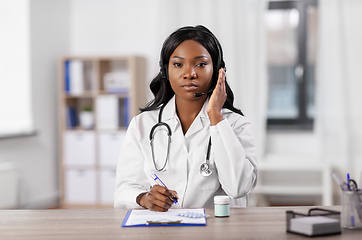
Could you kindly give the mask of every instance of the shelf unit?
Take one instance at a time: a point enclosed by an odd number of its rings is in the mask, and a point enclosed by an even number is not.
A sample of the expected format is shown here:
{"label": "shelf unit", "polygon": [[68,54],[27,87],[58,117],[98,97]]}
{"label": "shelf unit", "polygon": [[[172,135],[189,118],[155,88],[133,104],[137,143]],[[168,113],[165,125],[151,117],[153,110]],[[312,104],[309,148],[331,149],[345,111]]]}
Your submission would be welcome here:
{"label": "shelf unit", "polygon": [[[139,113],[139,108],[146,104],[145,58],[137,56],[65,56],[59,60],[59,79],[60,161],[61,205],[65,208],[104,208],[113,207],[113,193],[115,185],[115,174],[119,151],[128,125],[131,118]],[[81,124],[79,114],[86,109],[93,115],[93,124],[88,124]],[[127,82],[127,86],[120,89],[112,82]],[[107,74],[113,76],[112,80],[105,83]]]}

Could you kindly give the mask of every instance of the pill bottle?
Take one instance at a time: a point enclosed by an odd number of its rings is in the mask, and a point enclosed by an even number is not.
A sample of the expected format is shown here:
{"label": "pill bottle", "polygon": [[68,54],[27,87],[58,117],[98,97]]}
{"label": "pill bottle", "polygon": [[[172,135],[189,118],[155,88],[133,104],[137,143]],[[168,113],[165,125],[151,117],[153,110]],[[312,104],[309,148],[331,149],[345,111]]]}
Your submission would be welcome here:
{"label": "pill bottle", "polygon": [[230,213],[230,206],[229,204],[230,200],[228,196],[224,196],[225,195],[221,196],[214,196],[214,202],[215,206],[214,207],[215,213],[215,217],[229,217]]}

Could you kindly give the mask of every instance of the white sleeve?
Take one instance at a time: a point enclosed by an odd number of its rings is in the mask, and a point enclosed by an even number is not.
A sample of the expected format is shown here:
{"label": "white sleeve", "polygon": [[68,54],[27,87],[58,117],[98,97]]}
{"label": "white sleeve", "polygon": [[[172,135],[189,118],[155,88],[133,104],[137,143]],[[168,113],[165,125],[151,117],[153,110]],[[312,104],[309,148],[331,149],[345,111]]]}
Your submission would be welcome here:
{"label": "white sleeve", "polygon": [[251,132],[251,124],[243,118],[241,118],[233,124],[233,127],[226,118],[215,126],[210,126],[214,162],[218,173],[219,181],[224,191],[232,198],[239,198],[245,196],[256,187],[258,172],[258,168],[256,156],[256,151]]}
{"label": "white sleeve", "polygon": [[124,141],[122,145],[118,162],[117,167],[116,187],[114,195],[114,208],[141,208],[136,201],[137,196],[141,193],[149,190],[149,184],[143,170],[144,162],[144,157],[140,147],[139,132],[139,127],[138,129],[136,118],[133,118],[128,128]]}

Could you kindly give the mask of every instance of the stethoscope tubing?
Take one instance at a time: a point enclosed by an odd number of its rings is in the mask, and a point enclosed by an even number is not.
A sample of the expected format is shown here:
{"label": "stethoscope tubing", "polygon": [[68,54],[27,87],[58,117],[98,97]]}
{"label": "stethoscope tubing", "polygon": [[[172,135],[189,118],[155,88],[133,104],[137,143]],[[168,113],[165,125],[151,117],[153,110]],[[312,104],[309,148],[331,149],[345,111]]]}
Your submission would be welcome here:
{"label": "stethoscope tubing", "polygon": [[[167,104],[163,104],[160,109],[159,115],[158,118],[158,123],[155,124],[151,129],[149,137],[150,141],[151,151],[153,163],[156,170],[160,172],[160,171],[164,171],[165,168],[167,164],[170,150],[172,132],[170,127],[167,123],[163,122],[162,121],[162,115],[164,108]],[[162,167],[158,169],[155,159],[154,146],[153,144],[155,132],[158,127],[162,127],[163,126],[167,128],[168,142],[167,151],[164,163]],[[200,165],[200,174],[205,177],[211,175],[213,171],[211,167],[209,161],[211,149],[211,137],[210,135],[209,139],[206,157],[206,162]]]}

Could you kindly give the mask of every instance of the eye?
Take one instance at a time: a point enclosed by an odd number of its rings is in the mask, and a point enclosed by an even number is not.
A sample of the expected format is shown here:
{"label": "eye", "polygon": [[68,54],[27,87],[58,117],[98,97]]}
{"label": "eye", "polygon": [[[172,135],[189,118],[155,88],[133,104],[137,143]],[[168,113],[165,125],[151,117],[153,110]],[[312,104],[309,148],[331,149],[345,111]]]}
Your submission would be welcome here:
{"label": "eye", "polygon": [[208,64],[205,62],[200,62],[202,63],[198,63],[197,66],[202,67],[204,67]]}
{"label": "eye", "polygon": [[181,67],[183,65],[180,63],[173,63],[173,66],[177,67]]}

